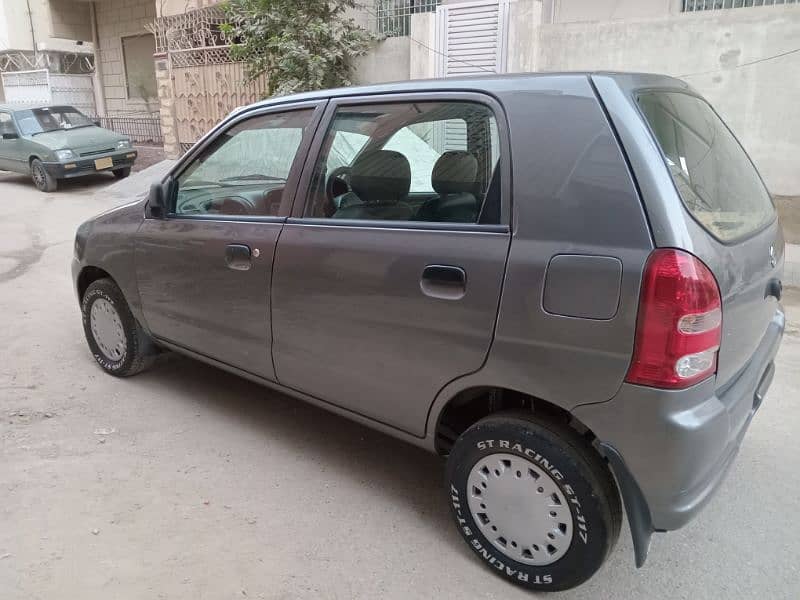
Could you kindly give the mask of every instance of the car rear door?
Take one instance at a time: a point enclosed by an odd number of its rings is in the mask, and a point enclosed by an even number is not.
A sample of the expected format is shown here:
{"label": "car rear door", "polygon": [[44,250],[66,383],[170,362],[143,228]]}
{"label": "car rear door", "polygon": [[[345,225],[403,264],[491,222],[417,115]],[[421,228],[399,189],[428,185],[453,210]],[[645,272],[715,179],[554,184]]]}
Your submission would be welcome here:
{"label": "car rear door", "polygon": [[[451,380],[481,368],[492,341],[510,239],[508,137],[501,107],[489,97],[472,93],[380,95],[378,96],[332,100],[315,140],[316,156],[309,157],[293,212],[280,235],[273,273],[273,354],[277,378],[284,385],[417,436],[423,436],[428,409],[439,390]],[[338,174],[351,189],[344,196],[332,196]]]}
{"label": "car rear door", "polygon": [[174,172],[174,192],[166,218],[145,217],[136,238],[136,272],[143,313],[149,329],[157,338],[259,376],[275,380],[271,357],[270,290],[274,249],[294,196],[302,164],[326,101],[291,104],[247,112],[202,143]]}

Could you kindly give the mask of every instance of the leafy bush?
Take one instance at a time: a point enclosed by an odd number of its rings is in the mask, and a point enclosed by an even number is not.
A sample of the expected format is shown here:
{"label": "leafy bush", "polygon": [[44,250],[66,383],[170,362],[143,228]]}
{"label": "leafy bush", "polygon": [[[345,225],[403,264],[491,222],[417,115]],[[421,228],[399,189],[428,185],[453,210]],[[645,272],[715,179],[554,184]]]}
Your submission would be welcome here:
{"label": "leafy bush", "polygon": [[350,85],[354,58],[367,53],[376,37],[347,16],[346,10],[356,8],[356,0],[228,0],[222,6],[229,21],[222,26],[223,34],[233,42],[232,52],[234,59],[246,62],[248,75],[252,80],[263,74],[267,75],[269,95],[283,95],[298,92]]}

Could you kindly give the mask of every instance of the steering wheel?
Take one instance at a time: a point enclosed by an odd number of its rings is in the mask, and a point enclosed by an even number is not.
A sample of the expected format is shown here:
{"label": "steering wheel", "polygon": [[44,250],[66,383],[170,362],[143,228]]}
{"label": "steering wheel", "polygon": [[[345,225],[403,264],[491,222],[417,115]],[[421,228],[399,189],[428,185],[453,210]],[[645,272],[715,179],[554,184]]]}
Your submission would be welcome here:
{"label": "steering wheel", "polygon": [[247,215],[252,214],[252,210],[253,206],[251,201],[241,196],[224,196],[226,197],[215,198],[208,203],[207,208],[207,212],[215,214],[228,215]]}
{"label": "steering wheel", "polygon": [[349,182],[351,171],[350,166],[342,166],[333,170],[327,178],[325,190],[327,199],[332,202],[337,197],[351,191]]}

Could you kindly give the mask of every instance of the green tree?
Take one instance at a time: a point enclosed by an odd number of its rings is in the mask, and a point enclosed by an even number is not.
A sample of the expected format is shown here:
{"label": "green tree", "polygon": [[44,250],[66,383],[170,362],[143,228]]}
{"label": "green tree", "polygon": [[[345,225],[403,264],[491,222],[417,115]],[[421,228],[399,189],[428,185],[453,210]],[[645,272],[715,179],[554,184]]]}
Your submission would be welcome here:
{"label": "green tree", "polygon": [[367,53],[376,37],[347,16],[346,10],[356,8],[356,0],[228,0],[222,5],[228,20],[222,27],[223,34],[233,42],[232,50],[233,58],[246,62],[248,75],[252,80],[265,73],[268,78],[269,95],[282,95],[298,92],[350,85],[354,58]]}

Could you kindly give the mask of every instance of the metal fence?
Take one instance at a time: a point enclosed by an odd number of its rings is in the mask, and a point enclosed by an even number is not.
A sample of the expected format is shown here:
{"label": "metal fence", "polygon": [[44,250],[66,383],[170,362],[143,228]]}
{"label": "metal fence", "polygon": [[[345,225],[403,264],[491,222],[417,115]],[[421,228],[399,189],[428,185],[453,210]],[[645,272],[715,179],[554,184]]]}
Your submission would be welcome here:
{"label": "metal fence", "polygon": [[682,12],[691,12],[711,10],[715,10],[750,7],[769,6],[798,3],[800,0],[683,0]]}
{"label": "metal fence", "polygon": [[379,33],[389,37],[406,36],[410,34],[410,18],[412,14],[430,12],[435,11],[441,0],[376,0],[375,4],[377,19],[377,28]]}
{"label": "metal fence", "polygon": [[163,139],[160,119],[155,117],[104,116],[106,117],[96,117],[100,122],[100,126],[129,137],[133,142],[163,144]]}

